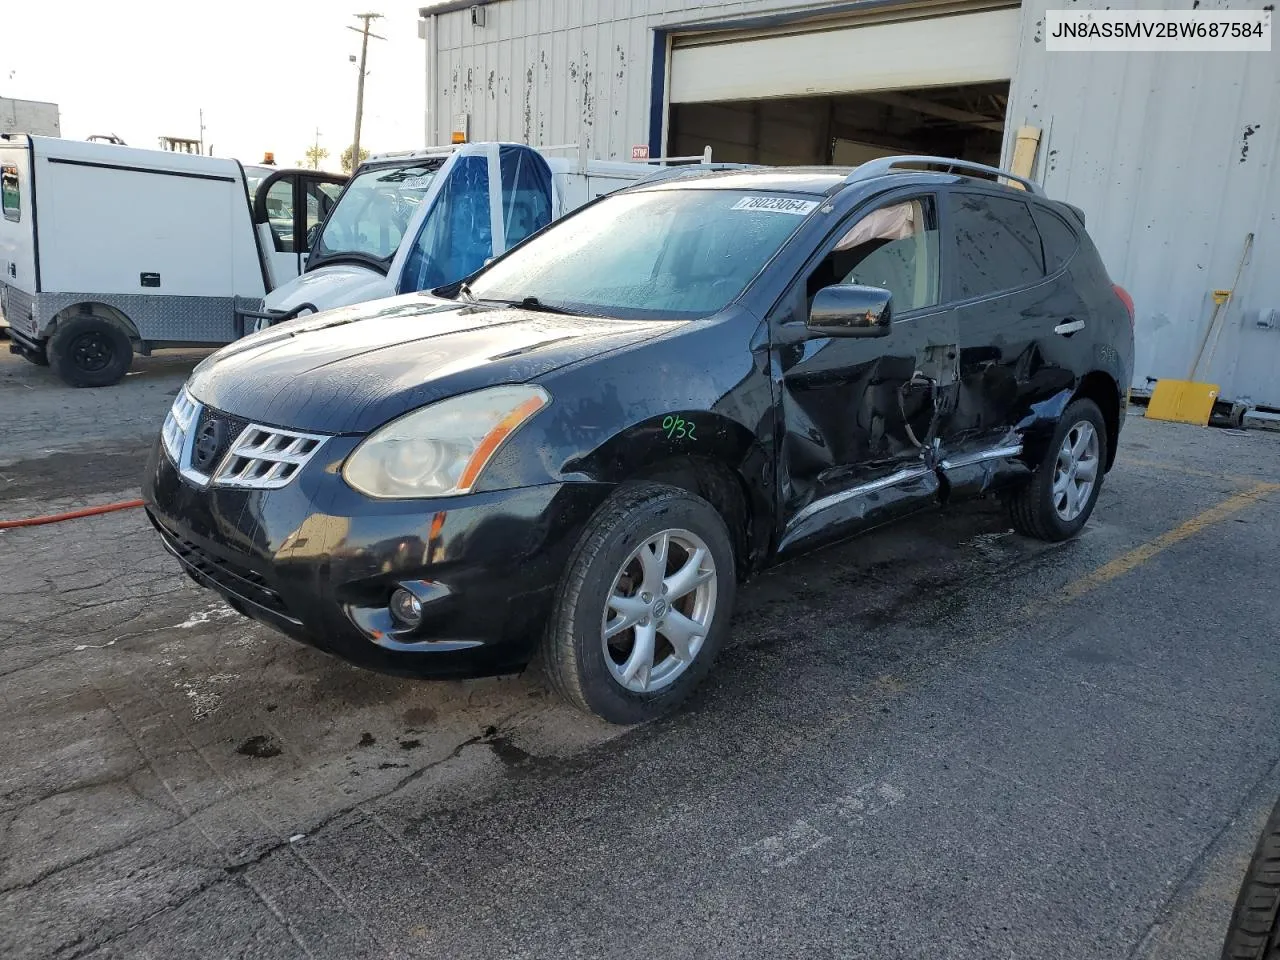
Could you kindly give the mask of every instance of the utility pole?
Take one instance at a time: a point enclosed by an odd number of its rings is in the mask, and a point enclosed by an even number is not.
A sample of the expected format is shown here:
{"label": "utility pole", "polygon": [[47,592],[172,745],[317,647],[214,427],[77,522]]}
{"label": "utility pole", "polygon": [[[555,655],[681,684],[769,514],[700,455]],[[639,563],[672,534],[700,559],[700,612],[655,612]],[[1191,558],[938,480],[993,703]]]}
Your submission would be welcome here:
{"label": "utility pole", "polygon": [[199,114],[199,151],[202,156],[204,153],[204,138],[205,126],[203,120],[203,111],[200,107]]}
{"label": "utility pole", "polygon": [[383,16],[377,13],[365,13],[353,15],[362,21],[362,28],[350,26],[346,27],[361,34],[362,38],[358,72],[357,93],[351,167],[353,172],[359,165],[360,147],[364,91],[366,71],[368,39],[372,36],[376,39],[385,40],[386,38],[370,32],[371,22]]}

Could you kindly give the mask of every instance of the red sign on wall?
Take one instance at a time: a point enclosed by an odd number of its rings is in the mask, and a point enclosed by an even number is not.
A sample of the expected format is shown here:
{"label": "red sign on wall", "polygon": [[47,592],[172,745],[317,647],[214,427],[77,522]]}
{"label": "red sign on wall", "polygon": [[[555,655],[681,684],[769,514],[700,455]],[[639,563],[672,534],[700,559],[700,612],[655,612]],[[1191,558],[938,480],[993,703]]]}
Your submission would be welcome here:
{"label": "red sign on wall", "polygon": [[636,145],[632,147],[631,158],[634,161],[649,160],[649,149],[648,145]]}

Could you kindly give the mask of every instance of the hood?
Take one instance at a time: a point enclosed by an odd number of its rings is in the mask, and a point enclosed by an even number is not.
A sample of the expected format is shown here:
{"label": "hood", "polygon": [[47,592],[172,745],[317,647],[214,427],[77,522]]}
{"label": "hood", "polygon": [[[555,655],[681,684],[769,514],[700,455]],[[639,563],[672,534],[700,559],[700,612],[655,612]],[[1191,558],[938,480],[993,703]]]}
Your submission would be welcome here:
{"label": "hood", "polygon": [[325,433],[363,434],[406,412],[432,402],[491,385],[532,380],[562,366],[670,332],[684,324],[676,321],[648,322],[549,314],[514,308],[463,305],[426,294],[412,294],[301,318],[236,341],[200,363],[187,385],[195,399],[230,414],[264,424]]}
{"label": "hood", "polygon": [[320,311],[395,295],[394,284],[386,277],[372,269],[350,264],[335,264],[304,273],[271,291],[264,300],[264,308],[268,310],[288,311],[303,303],[311,303]]}

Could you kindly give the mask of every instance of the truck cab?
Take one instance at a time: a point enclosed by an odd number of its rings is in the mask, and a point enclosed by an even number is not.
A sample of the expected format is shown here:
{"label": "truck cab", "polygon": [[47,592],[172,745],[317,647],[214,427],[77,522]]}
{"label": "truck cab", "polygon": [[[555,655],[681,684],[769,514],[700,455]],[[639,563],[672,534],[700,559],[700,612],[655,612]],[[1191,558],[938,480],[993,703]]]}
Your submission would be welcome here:
{"label": "truck cab", "polygon": [[632,184],[654,172],[647,164],[546,155],[564,147],[536,149],[520,143],[471,143],[372,158],[358,168],[313,238],[306,264],[298,278],[275,288],[264,300],[263,310],[246,321],[246,329],[260,329],[302,314],[438,287],[461,279],[554,220],[594,198]]}
{"label": "truck cab", "polygon": [[270,290],[295,279],[303,270],[322,224],[336,204],[348,177],[314,170],[276,169],[264,166],[245,166],[246,183],[252,207],[253,221]]}

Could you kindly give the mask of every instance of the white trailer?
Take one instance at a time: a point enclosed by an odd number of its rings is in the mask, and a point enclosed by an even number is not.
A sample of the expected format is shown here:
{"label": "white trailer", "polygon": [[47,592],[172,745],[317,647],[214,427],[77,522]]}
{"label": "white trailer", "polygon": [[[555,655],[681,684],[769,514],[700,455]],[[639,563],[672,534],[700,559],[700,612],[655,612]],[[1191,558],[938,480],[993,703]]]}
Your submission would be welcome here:
{"label": "white trailer", "polygon": [[307,234],[317,229],[347,178],[310,171],[275,171],[261,181],[252,205],[239,161],[97,143],[9,134],[0,136],[0,178],[3,188],[3,214],[0,218],[0,311],[10,328],[11,350],[38,364],[49,364],[62,379],[75,386],[100,386],[118,382],[130,368],[133,354],[167,346],[224,344],[244,334],[239,305],[257,306],[274,284],[294,278],[305,263]]}
{"label": "white trailer", "polygon": [[265,298],[264,309],[245,324],[257,330],[302,314],[443,286],[462,279],[544,226],[593,199],[655,174],[655,163],[710,162],[710,150],[700,156],[640,162],[589,160],[577,146],[532,148],[518,143],[467,143],[371,157],[355,173],[319,233],[304,271],[294,281],[282,284]]}

